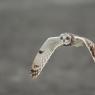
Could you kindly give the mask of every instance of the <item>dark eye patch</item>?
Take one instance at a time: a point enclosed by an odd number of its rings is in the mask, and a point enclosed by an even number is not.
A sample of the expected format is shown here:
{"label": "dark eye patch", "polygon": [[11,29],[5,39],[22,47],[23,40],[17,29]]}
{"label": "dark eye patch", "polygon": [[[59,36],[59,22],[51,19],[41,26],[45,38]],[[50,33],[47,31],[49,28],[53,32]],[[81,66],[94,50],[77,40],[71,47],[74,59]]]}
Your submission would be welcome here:
{"label": "dark eye patch", "polygon": [[41,54],[45,51],[40,50],[39,49],[39,54]]}
{"label": "dark eye patch", "polygon": [[71,38],[67,37],[66,36],[66,40],[69,40]]}
{"label": "dark eye patch", "polygon": [[61,40],[63,40],[63,37],[60,37]]}

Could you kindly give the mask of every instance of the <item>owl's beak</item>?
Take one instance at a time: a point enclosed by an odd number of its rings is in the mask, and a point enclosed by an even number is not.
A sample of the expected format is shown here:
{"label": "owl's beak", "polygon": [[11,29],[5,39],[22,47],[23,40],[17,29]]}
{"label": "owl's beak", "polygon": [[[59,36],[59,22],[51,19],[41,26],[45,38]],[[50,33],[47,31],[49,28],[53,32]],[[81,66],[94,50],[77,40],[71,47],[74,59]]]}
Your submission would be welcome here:
{"label": "owl's beak", "polygon": [[71,42],[70,44],[65,45],[67,44],[63,44],[63,46],[71,46]]}

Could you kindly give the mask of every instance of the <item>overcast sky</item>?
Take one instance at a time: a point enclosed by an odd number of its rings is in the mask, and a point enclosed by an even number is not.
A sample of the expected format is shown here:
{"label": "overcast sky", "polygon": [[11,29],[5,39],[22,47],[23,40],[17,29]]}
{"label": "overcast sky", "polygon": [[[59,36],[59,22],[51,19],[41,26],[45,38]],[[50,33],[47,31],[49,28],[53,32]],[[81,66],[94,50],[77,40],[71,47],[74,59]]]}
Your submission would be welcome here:
{"label": "overcast sky", "polygon": [[7,8],[19,8],[20,7],[25,8],[29,8],[33,6],[38,6],[46,4],[53,4],[64,5],[77,4],[87,3],[91,2],[91,3],[95,2],[95,0],[0,0],[0,9]]}

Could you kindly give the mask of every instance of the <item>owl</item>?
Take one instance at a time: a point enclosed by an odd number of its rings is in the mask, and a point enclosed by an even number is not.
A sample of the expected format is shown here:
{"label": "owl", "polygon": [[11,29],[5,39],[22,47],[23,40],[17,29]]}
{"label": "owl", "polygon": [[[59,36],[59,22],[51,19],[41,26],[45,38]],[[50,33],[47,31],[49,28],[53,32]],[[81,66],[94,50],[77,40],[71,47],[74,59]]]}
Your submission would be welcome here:
{"label": "owl", "polygon": [[82,46],[86,46],[90,53],[95,63],[95,46],[94,42],[84,37],[79,36],[71,33],[62,33],[64,34],[60,34],[59,36],[54,37],[50,37],[46,39],[46,40],[41,47],[37,53],[37,55],[36,55],[32,64],[32,70],[31,68],[32,78],[35,79],[39,76],[39,75],[50,58],[51,56],[57,48],[61,46],[65,47],[70,46],[78,47]]}

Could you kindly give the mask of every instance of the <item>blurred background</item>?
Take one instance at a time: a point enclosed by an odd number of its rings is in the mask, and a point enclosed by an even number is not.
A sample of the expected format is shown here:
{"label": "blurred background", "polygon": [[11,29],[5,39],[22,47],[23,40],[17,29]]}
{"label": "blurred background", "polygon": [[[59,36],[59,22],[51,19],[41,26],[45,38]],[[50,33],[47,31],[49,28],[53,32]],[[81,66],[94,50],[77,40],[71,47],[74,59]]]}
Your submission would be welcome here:
{"label": "blurred background", "polygon": [[81,47],[77,48],[73,47],[62,47],[56,50],[56,51],[52,56],[48,63],[45,67],[39,78],[40,79],[32,80],[31,75],[29,71],[31,69],[31,65],[36,54],[38,50],[47,38],[53,36],[57,36],[61,34],[59,33],[69,32],[77,34],[81,36],[84,36],[94,41],[95,41],[95,0],[0,0],[0,95],[95,95],[95,65],[86,47]]}

